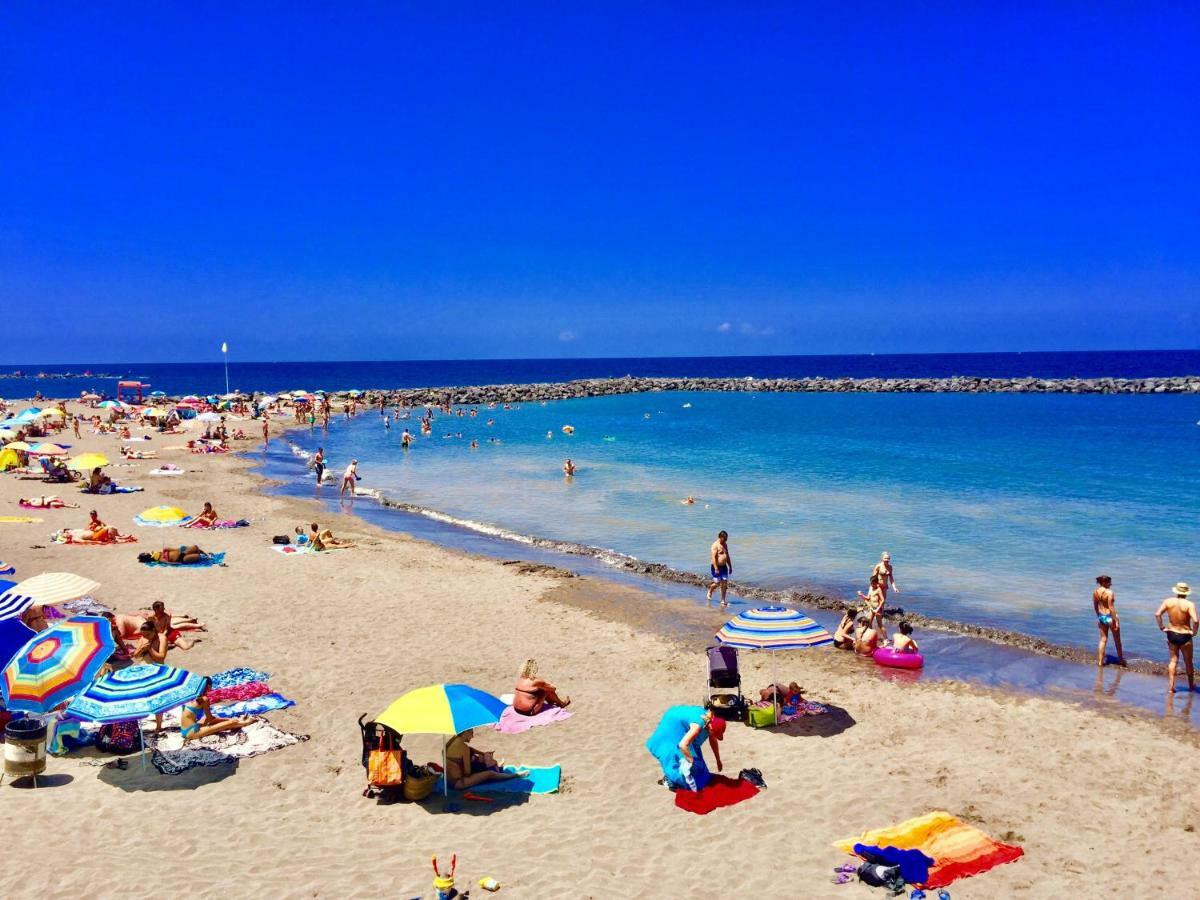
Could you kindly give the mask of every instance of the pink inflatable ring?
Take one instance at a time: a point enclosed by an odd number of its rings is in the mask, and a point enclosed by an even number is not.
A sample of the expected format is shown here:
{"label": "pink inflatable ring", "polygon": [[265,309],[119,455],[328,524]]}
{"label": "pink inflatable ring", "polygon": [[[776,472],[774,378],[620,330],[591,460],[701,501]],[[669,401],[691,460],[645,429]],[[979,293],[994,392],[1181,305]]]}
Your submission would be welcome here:
{"label": "pink inflatable ring", "polygon": [[924,666],[924,657],[919,653],[899,652],[889,648],[880,648],[874,651],[873,656],[875,663],[882,666],[906,669],[918,669]]}

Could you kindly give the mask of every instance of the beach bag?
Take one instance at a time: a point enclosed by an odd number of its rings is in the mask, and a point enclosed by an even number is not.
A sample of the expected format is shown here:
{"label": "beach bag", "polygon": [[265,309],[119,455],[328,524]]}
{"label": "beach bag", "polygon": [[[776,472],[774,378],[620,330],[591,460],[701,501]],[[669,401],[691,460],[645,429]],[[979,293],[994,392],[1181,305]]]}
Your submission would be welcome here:
{"label": "beach bag", "polygon": [[757,728],[772,726],[776,724],[775,717],[775,711],[773,706],[762,707],[756,706],[752,706],[749,710],[748,724],[752,727]]}
{"label": "beach bag", "polygon": [[96,740],[96,747],[104,752],[117,753],[129,753],[138,747],[140,740],[140,732],[138,720],[127,720],[114,723],[106,724],[102,726]]}
{"label": "beach bag", "polygon": [[413,801],[421,801],[431,795],[438,780],[439,775],[435,772],[428,772],[418,769],[407,777],[403,786],[403,795],[406,800]]}
{"label": "beach bag", "polygon": [[277,535],[272,538],[273,544],[278,545],[290,545],[290,538],[286,535]]}
{"label": "beach bag", "polygon": [[387,740],[387,749],[384,748],[384,735],[380,734],[378,748],[370,752],[368,762],[368,781],[370,786],[383,788],[401,786],[404,782],[404,754],[402,749],[398,750],[393,747],[390,735]]}

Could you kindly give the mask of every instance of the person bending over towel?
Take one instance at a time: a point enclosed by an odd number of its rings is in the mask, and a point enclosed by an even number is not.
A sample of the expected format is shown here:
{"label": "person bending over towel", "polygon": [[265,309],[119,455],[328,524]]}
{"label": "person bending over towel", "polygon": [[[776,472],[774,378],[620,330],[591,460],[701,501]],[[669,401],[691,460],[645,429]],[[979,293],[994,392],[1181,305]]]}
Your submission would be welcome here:
{"label": "person bending over towel", "polygon": [[567,707],[570,702],[569,698],[564,699],[559,697],[553,684],[537,677],[538,668],[536,660],[527,659],[521,669],[515,687],[513,706],[515,712],[528,716],[536,715],[548,707]]}
{"label": "person bending over towel", "polygon": [[195,545],[189,546],[167,547],[159,551],[139,554],[138,561],[143,563],[154,562],[165,565],[189,565],[201,563],[212,555]]}
{"label": "person bending over towel", "polygon": [[475,750],[468,745],[474,734],[473,729],[469,729],[447,741],[445,749],[446,755],[446,768],[445,775],[451,787],[457,790],[466,790],[486,782],[497,780],[506,780],[528,775],[528,770],[519,770],[515,772],[504,772],[495,761],[491,752],[485,753]]}
{"label": "person bending over towel", "polygon": [[665,711],[657,727],[644,746],[658,760],[663,772],[663,783],[673,790],[679,789],[701,791],[712,779],[701,750],[706,739],[712,750],[719,773],[723,767],[718,743],[725,735],[726,721],[714,715],[713,711],[699,706],[678,705]]}
{"label": "person bending over towel", "polygon": [[183,705],[180,712],[181,733],[185,742],[202,738],[215,734],[244,727],[252,723],[252,717],[246,716],[233,719],[221,719],[213,714],[207,695],[211,685],[211,680],[205,677],[200,693],[195,700]]}

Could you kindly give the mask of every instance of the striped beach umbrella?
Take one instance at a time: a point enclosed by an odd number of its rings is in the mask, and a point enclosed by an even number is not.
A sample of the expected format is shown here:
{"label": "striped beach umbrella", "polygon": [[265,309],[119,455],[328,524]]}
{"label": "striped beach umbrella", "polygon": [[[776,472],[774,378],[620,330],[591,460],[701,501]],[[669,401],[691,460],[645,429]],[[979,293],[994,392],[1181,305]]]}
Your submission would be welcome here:
{"label": "striped beach umbrella", "polygon": [[33,444],[29,451],[30,455],[47,456],[61,456],[66,455],[68,451],[63,447],[53,443],[47,442]]}
{"label": "striped beach umbrella", "polygon": [[0,594],[0,620],[16,618],[32,605],[53,605],[80,598],[93,592],[100,586],[99,582],[71,573],[42,573],[19,583]]}
{"label": "striped beach umbrella", "polygon": [[193,700],[198,696],[205,677],[167,665],[149,664],[131,666],[110,673],[94,682],[72,700],[67,709],[67,713],[85,721],[104,723],[143,718],[160,713]]}
{"label": "striped beach umbrella", "polygon": [[0,693],[8,710],[43,714],[68,701],[91,683],[116,647],[110,623],[103,617],[80,616],[39,633],[16,653],[0,675]]}
{"label": "striped beach umbrella", "polygon": [[[775,606],[769,606],[747,610],[730,619],[715,635],[717,642],[737,649],[778,651],[783,650],[804,650],[833,644],[833,640],[828,631],[806,616],[790,608]],[[775,718],[778,722],[778,697],[775,693]],[[777,683],[773,670],[771,684]],[[774,652],[771,661],[774,665]]]}
{"label": "striped beach umbrella", "polygon": [[160,527],[173,527],[186,523],[191,517],[178,507],[166,506],[159,506],[144,510],[133,519],[139,526]]}
{"label": "striped beach umbrella", "polygon": [[737,615],[724,625],[715,635],[718,642],[740,649],[792,650],[812,648],[832,644],[833,640],[829,632],[808,617],[794,610],[784,607],[769,606],[747,610]]}
{"label": "striped beach umbrella", "polygon": [[124,404],[120,401],[114,400],[106,400],[98,403],[98,408],[105,409],[118,409],[123,408]]}

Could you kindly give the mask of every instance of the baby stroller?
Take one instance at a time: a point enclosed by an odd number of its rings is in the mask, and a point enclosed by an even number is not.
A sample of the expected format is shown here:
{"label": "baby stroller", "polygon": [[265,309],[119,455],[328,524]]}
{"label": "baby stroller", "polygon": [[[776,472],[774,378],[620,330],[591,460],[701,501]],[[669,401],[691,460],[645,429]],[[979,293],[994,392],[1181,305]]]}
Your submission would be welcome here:
{"label": "baby stroller", "polygon": [[738,655],[735,648],[723,645],[706,647],[707,674],[706,707],[712,709],[715,715],[727,720],[736,721],[744,721],[746,717],[747,704],[742,694]]}
{"label": "baby stroller", "polygon": [[358,721],[362,739],[362,754],[361,763],[367,775],[368,783],[362,794],[368,798],[378,798],[385,803],[403,799],[403,784],[384,786],[372,784],[370,780],[370,756],[372,752],[381,748],[388,750],[397,750],[401,752],[403,769],[407,770],[407,759],[403,754],[403,750],[401,746],[402,736],[387,726],[373,721],[366,722],[367,714],[362,714]]}

